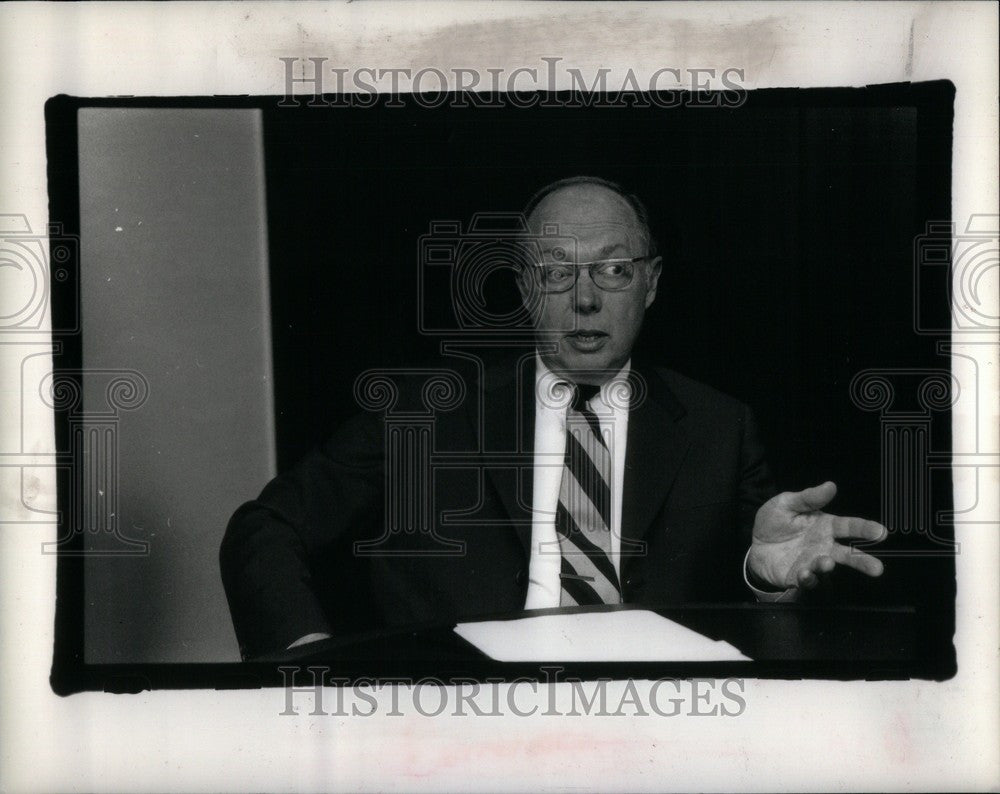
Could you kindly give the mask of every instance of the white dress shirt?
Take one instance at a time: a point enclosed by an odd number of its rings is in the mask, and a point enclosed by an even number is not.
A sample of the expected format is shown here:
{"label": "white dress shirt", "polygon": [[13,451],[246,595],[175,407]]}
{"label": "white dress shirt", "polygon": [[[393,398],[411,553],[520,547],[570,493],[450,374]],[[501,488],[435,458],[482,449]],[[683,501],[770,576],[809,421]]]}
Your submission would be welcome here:
{"label": "white dress shirt", "polygon": [[[531,545],[525,610],[559,607],[561,594],[561,555],[555,521],[563,470],[566,439],[566,414],[573,397],[572,389],[559,386],[566,380],[554,374],[536,353],[534,455]],[[589,404],[596,415],[613,457],[612,481],[609,485],[611,496],[611,561],[620,575],[622,500],[629,414],[629,388],[627,380],[631,364],[629,360],[618,374],[604,384]],[[797,587],[775,592],[762,591],[752,585],[747,578],[746,556],[743,567],[744,582],[760,602],[795,601],[798,594]]]}
{"label": "white dress shirt", "polygon": [[[536,356],[532,542],[529,561],[528,586],[525,609],[538,609],[559,606],[561,593],[561,556],[555,524],[555,518],[563,470],[566,439],[566,415],[573,396],[572,389],[558,386],[566,380],[551,372],[540,357]],[[609,485],[611,496],[611,559],[616,571],[620,573],[620,563],[622,499],[629,411],[629,388],[627,380],[631,365],[628,361],[618,374],[601,386],[600,390],[588,404],[596,415],[613,459],[612,481]]]}

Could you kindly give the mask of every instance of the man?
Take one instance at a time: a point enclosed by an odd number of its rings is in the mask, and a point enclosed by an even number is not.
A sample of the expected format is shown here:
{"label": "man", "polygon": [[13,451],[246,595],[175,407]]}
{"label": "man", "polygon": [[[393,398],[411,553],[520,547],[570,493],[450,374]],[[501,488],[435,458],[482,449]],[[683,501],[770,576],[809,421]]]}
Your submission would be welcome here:
{"label": "man", "polygon": [[[611,603],[681,604],[743,600],[790,600],[839,563],[875,577],[883,571],[878,559],[838,542],[846,539],[880,540],[887,530],[875,522],[823,513],[836,491],[830,482],[796,493],[775,494],[749,409],[735,400],[673,372],[631,360],[632,350],[646,311],[655,301],[662,265],[643,204],[614,184],[594,177],[575,177],[544,187],[526,206],[531,255],[518,276],[518,289],[536,330],[536,349],[518,361],[479,369],[463,379],[469,386],[462,407],[433,417],[434,453],[455,459],[418,486],[432,495],[431,528],[384,533],[397,494],[386,494],[386,472],[399,461],[386,461],[386,419],[369,412],[350,421],[318,451],[268,485],[258,499],[241,507],[230,522],[221,552],[223,577],[243,654],[249,657],[343,632],[351,602],[373,602],[375,620],[385,625],[448,620],[534,608]],[[402,382],[395,407],[416,411],[423,384]],[[322,596],[327,584],[351,576],[354,595],[342,588],[333,606]],[[359,571],[349,548],[368,550]]]}

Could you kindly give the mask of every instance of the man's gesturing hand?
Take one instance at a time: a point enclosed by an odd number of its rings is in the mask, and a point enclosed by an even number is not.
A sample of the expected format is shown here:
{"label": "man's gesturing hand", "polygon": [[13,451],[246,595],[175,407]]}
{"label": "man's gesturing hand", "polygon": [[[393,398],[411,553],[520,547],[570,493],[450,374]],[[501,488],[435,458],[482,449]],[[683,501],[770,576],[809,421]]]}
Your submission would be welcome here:
{"label": "man's gesturing hand", "polygon": [[838,564],[847,565],[870,576],[880,576],[883,571],[883,563],[872,556],[837,542],[846,539],[882,541],[888,532],[880,523],[859,518],[835,516],[821,511],[836,495],[836,485],[832,482],[825,483],[799,492],[783,492],[761,506],[756,515],[748,564],[755,575],[779,588],[797,587],[812,588],[819,582],[817,574],[831,571]]}

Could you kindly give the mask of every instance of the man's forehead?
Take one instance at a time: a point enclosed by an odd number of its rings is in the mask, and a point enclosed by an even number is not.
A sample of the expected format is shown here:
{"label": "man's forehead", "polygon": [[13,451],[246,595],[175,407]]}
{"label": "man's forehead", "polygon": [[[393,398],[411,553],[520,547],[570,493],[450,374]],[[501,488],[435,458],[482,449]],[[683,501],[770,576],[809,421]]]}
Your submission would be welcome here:
{"label": "man's forehead", "polygon": [[568,224],[546,223],[532,230],[538,235],[537,242],[543,250],[558,248],[566,250],[576,248],[587,249],[599,254],[610,254],[620,249],[626,249],[640,237],[640,231],[637,226],[618,223],[578,224]]}
{"label": "man's forehead", "polygon": [[634,209],[626,199],[616,192],[602,186],[594,185],[574,185],[558,189],[541,199],[530,215],[529,220],[533,225],[545,223],[576,224],[590,226],[597,224],[608,224],[624,226],[638,226],[639,222]]}
{"label": "man's forehead", "polygon": [[560,254],[571,259],[596,259],[621,256],[642,245],[644,230],[631,204],[620,194],[602,186],[588,184],[568,186],[557,190],[543,198],[530,214],[528,221],[530,232],[537,238],[544,256],[558,248]]}

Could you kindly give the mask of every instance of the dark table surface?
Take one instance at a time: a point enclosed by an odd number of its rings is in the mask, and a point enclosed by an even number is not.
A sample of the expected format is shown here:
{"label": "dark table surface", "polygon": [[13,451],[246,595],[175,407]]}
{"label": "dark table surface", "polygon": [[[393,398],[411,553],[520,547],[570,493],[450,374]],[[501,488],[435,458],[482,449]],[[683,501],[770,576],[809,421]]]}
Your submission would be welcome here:
{"label": "dark table surface", "polygon": [[826,606],[777,604],[736,604],[668,607],[630,605],[587,608],[579,607],[483,617],[482,620],[506,620],[546,613],[648,609],[711,639],[728,641],[752,661],[695,662],[666,659],[658,661],[615,661],[615,647],[609,643],[608,659],[596,662],[567,662],[557,659],[545,662],[502,662],[491,659],[454,632],[454,623],[417,625],[374,631],[305,645],[266,657],[235,664],[140,664],[86,665],[80,659],[56,657],[50,678],[54,691],[64,695],[79,691],[138,692],[149,689],[240,688],[334,685],[427,681],[456,684],[471,681],[511,681],[525,678],[542,682],[607,679],[746,678],[872,680],[921,678],[942,681],[954,675],[956,666],[951,630],[940,614],[907,607]]}
{"label": "dark table surface", "polygon": [[[753,662],[677,662],[667,658],[657,662],[615,663],[615,648],[609,648],[606,661],[567,663],[560,669],[575,670],[588,677],[602,673],[614,674],[626,666],[630,674],[735,674],[804,677],[818,673],[828,677],[900,677],[916,655],[915,612],[911,608],[819,607],[783,604],[738,604],[673,607],[630,606],[578,607],[494,616],[488,619],[513,619],[541,613],[648,609],[712,639],[728,641]],[[539,669],[539,662],[499,663],[488,657],[453,631],[454,623],[381,630],[308,644],[260,660],[274,663],[323,664],[353,672],[364,669],[377,676],[415,671],[480,675],[493,672],[525,674]]]}

